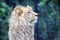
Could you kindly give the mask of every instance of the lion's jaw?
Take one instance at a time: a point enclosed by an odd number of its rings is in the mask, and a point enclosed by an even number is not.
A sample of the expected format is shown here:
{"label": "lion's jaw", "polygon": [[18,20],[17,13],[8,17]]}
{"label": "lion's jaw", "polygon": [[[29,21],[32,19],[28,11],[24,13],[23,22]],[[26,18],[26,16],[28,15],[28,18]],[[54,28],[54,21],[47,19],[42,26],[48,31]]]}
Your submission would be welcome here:
{"label": "lion's jaw", "polygon": [[37,19],[33,20],[32,22],[28,21],[24,18],[22,16],[22,19],[20,19],[20,25],[29,26],[34,26],[37,21]]}

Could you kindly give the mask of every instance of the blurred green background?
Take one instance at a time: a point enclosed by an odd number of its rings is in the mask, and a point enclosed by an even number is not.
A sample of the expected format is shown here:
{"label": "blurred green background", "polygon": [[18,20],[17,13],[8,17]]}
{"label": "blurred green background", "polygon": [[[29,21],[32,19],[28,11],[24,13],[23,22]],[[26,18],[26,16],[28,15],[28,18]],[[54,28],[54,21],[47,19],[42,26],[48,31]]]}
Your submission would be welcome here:
{"label": "blurred green background", "polygon": [[9,24],[8,26],[9,22],[8,21],[12,11],[16,5],[24,5],[22,6],[30,5],[34,10],[34,11],[38,13],[38,21],[35,28],[35,37],[34,35],[35,39],[36,40],[60,40],[60,8],[59,10],[60,5],[59,4],[60,0],[0,0],[0,40],[8,40],[8,34]]}

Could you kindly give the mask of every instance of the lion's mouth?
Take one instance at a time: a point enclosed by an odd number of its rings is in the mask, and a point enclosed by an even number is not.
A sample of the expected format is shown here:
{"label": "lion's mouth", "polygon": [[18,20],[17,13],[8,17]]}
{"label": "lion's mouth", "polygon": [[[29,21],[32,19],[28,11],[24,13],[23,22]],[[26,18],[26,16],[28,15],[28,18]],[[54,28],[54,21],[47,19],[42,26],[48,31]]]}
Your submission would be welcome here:
{"label": "lion's mouth", "polygon": [[38,19],[38,18],[36,17],[29,22],[34,23],[32,22],[36,23]]}
{"label": "lion's mouth", "polygon": [[33,19],[33,20],[30,21],[32,22],[37,21],[37,19]]}

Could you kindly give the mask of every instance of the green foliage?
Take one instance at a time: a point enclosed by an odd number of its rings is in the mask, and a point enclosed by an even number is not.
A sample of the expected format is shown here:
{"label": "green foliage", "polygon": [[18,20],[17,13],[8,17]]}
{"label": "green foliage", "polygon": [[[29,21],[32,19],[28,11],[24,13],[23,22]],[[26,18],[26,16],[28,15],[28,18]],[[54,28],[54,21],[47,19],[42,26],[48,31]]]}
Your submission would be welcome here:
{"label": "green foliage", "polygon": [[55,3],[59,5],[60,0],[55,0]]}
{"label": "green foliage", "polygon": [[0,3],[0,40],[7,40],[8,27],[8,19],[10,15],[13,8],[8,6],[6,3]]}

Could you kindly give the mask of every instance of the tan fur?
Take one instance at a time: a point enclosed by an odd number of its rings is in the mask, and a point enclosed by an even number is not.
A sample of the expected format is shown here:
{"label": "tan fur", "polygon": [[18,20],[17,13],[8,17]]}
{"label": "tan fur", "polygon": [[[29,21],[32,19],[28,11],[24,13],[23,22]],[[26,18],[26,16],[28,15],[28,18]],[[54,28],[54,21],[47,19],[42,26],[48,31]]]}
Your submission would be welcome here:
{"label": "tan fur", "polygon": [[37,15],[36,17],[37,13],[34,12],[30,6],[25,7],[23,6],[18,5],[18,6],[15,7],[13,12],[12,13],[10,18],[9,21],[10,24],[8,25],[10,26],[9,28],[8,37],[9,35],[9,40],[34,40],[34,26],[37,21]]}

